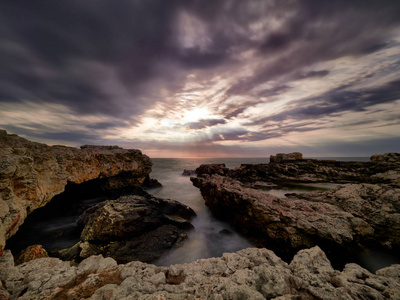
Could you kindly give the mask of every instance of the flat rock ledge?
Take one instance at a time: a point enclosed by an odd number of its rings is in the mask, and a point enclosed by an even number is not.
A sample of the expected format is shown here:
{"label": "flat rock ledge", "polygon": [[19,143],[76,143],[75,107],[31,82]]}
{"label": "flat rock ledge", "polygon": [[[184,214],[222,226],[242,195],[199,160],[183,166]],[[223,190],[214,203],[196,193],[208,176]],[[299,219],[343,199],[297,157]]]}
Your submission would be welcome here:
{"label": "flat rock ledge", "polygon": [[327,299],[400,299],[400,265],[394,265],[379,270],[374,274],[355,264],[347,264],[342,271],[334,270],[324,252],[318,246],[298,252],[289,265],[267,249],[249,248],[238,252],[225,254],[219,258],[202,259],[189,264],[173,265],[169,267],[160,267],[136,261],[131,263],[118,265],[112,258],[104,258],[100,255],[89,257],[76,266],[72,266],[68,263],[55,258],[42,258],[30,261],[21,265],[15,266],[11,253],[7,250],[0,260],[0,299],[94,299],[136,300],[145,299],[194,299]]}
{"label": "flat rock ledge", "polygon": [[152,164],[150,159],[139,150],[127,150],[114,146],[85,146],[80,149],[63,146],[53,146],[32,142],[13,134],[7,134],[5,130],[0,130],[0,255],[2,254],[6,240],[16,232],[29,213],[47,203],[55,196],[63,192],[67,184],[77,184],[96,179],[102,179],[103,188],[111,190],[132,186],[141,186],[150,175]]}

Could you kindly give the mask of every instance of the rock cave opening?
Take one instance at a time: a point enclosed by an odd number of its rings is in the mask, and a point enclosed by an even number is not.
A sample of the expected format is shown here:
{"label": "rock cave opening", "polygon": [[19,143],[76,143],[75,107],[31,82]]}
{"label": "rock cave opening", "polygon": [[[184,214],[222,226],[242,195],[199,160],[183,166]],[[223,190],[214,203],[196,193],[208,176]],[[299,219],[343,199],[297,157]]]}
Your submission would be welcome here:
{"label": "rock cave opening", "polygon": [[76,222],[77,218],[88,208],[100,202],[118,198],[121,194],[136,193],[144,193],[140,187],[133,187],[123,190],[106,190],[108,178],[101,178],[84,182],[80,184],[70,183],[66,185],[64,192],[53,197],[51,201],[44,206],[30,213],[16,234],[7,240],[6,248],[11,250],[15,256],[22,250],[31,245],[40,244],[48,251],[50,255],[54,255],[58,249],[67,248],[78,242],[82,228],[80,228]]}

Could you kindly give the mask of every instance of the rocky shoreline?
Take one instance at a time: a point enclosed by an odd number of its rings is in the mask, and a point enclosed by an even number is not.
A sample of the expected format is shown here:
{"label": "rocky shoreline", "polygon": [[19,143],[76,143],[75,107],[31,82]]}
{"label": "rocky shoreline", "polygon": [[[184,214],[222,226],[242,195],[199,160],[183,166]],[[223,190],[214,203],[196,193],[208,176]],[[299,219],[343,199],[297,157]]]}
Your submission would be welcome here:
{"label": "rocky shoreline", "polygon": [[[243,165],[239,168],[231,170],[222,165],[202,165],[196,171],[198,176],[190,178],[194,185],[199,188],[207,205],[214,214],[234,224],[239,231],[254,241],[256,245],[274,250],[283,255],[288,254],[292,255],[302,249],[318,245],[330,251],[350,254],[370,246],[399,253],[400,247],[400,187],[399,183],[400,171],[400,154],[391,153],[380,156],[374,156],[370,162],[346,162],[307,160],[301,158],[278,161],[271,159],[272,163],[257,165]],[[332,182],[352,182],[354,183],[340,185],[328,192],[321,191],[301,194],[291,194],[281,198],[268,194],[268,187],[280,185],[284,186],[293,183],[294,177],[297,183]]]}
{"label": "rocky shoreline", "polygon": [[[149,177],[152,164],[150,159],[138,150],[127,150],[114,146],[83,146],[79,149],[62,146],[50,146],[38,144],[0,130],[0,299],[262,299],[400,299],[400,265],[393,265],[372,273],[355,264],[347,264],[342,271],[334,269],[321,247],[327,246],[334,250],[344,248],[349,250],[374,245],[393,251],[399,249],[400,155],[393,153],[372,157],[368,163],[307,160],[298,153],[276,155],[269,164],[247,165],[231,170],[222,165],[202,165],[196,171],[198,177],[192,177],[193,184],[199,187],[208,207],[216,214],[239,226],[244,234],[261,246],[269,246],[271,242],[283,249],[289,249],[294,256],[285,262],[270,250],[251,248],[217,258],[204,259],[188,264],[159,267],[144,263],[152,261],[168,249],[180,245],[187,237],[186,231],[194,228],[190,221],[195,214],[192,209],[174,200],[157,198],[146,193],[142,188],[146,185],[159,185],[157,181]],[[50,202],[54,197],[63,203],[69,202],[79,194],[89,190],[93,194],[110,195],[109,199],[87,209],[78,219],[82,231],[80,240],[75,246],[56,252],[57,257],[48,257],[47,252],[39,245],[30,247],[16,260],[10,250],[4,250],[5,243],[18,229],[30,213]],[[286,199],[272,196],[265,192],[272,186],[283,186],[293,182],[334,182],[347,183],[330,191],[288,195]],[[193,175],[192,169],[188,171],[185,175]]]}

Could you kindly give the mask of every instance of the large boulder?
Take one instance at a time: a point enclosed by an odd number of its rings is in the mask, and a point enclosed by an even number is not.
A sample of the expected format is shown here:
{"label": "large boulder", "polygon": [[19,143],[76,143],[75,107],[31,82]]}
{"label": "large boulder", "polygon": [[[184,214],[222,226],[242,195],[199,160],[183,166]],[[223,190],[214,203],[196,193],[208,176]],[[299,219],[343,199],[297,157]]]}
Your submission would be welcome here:
{"label": "large boulder", "polygon": [[77,222],[84,227],[81,236],[81,241],[70,249],[60,251],[61,256],[68,260],[85,258],[91,255],[101,255],[112,257],[121,263],[137,260],[151,262],[160,256],[164,251],[182,243],[187,237],[186,230],[194,228],[189,220],[196,215],[191,208],[173,200],[158,198],[148,195],[142,196],[134,195],[121,197],[116,200],[104,201],[90,208],[80,216]]}
{"label": "large boulder", "polygon": [[87,146],[80,149],[63,146],[53,146],[32,142],[13,134],[9,134],[1,129],[0,134],[0,256],[4,248],[6,240],[16,232],[29,213],[49,202],[54,196],[63,192],[67,184],[77,184],[97,179],[101,180],[103,189],[117,189],[129,186],[139,186],[143,184],[151,171],[152,164],[149,158],[138,150],[127,150],[117,147]]}
{"label": "large boulder", "polygon": [[87,258],[75,267],[56,258],[45,258],[34,260],[15,267],[9,250],[0,260],[0,280],[4,285],[0,287],[0,294],[9,295],[10,299],[108,299],[112,300],[123,299],[174,299],[178,300],[191,299],[344,299],[400,299],[400,265],[395,265],[379,270],[374,274],[355,264],[347,264],[343,271],[335,270],[331,265],[324,252],[318,246],[298,252],[289,264],[283,261],[270,250],[250,248],[234,253],[227,253],[218,258],[202,259],[192,263],[165,267],[159,267],[137,261],[119,265],[111,258],[105,258],[100,255]]}

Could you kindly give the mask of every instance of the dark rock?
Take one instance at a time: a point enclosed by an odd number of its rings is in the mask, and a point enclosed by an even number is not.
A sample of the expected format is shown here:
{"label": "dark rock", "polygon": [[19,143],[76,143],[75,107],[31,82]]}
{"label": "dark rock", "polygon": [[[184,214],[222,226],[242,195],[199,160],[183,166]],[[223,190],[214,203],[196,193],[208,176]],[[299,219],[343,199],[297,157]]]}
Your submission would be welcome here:
{"label": "dark rock", "polygon": [[190,170],[184,169],[183,173],[182,171],[182,176],[196,176],[196,174],[195,170]]}
{"label": "dark rock", "polygon": [[[81,242],[78,243],[81,250],[77,259],[99,254],[112,257],[119,262],[126,262],[134,260],[150,261],[158,257],[167,249],[179,244],[188,237],[185,230],[194,229],[189,220],[195,215],[194,211],[188,207],[176,201],[153,197],[147,194],[146,196],[123,196],[116,200],[105,201],[90,208],[81,215],[77,221],[83,228],[81,235]],[[77,251],[76,245],[68,250],[63,250],[58,253],[65,259],[70,259]]]}
{"label": "dark rock", "polygon": [[292,152],[294,153],[289,153],[287,154],[283,153],[279,153],[274,156],[275,155],[271,155],[270,158],[270,162],[281,163],[287,161],[292,161],[304,159],[302,153],[298,152]]}

